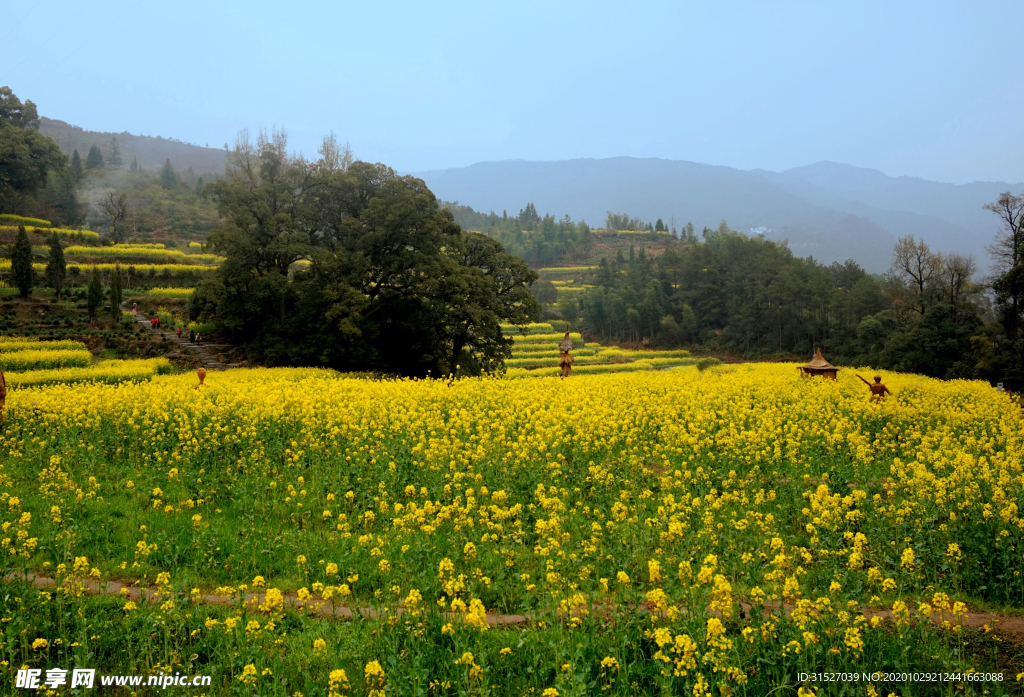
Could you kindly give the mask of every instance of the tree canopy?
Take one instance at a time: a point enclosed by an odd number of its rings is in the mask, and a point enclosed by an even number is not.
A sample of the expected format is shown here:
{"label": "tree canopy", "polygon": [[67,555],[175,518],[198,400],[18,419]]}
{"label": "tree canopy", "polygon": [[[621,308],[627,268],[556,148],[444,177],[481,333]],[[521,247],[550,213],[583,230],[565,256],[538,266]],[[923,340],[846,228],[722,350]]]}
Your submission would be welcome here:
{"label": "tree canopy", "polygon": [[26,209],[25,199],[33,197],[46,186],[49,174],[53,172],[63,172],[67,159],[52,139],[38,132],[40,121],[35,104],[30,99],[22,103],[8,86],[0,87],[0,212],[18,212]]}
{"label": "tree canopy", "polygon": [[332,157],[333,147],[321,148],[321,159],[311,162],[287,154],[285,133],[261,134],[254,144],[243,131],[229,157],[229,176],[205,187],[228,222],[209,236],[211,245],[227,259],[194,293],[189,310],[195,319],[213,322],[217,328],[267,364],[314,365],[416,376],[494,372],[511,353],[511,341],[501,334],[501,322],[524,324],[537,316],[538,306],[527,288],[537,277],[522,260],[507,253],[498,241],[477,233],[465,233],[419,178],[401,177],[387,166]]}

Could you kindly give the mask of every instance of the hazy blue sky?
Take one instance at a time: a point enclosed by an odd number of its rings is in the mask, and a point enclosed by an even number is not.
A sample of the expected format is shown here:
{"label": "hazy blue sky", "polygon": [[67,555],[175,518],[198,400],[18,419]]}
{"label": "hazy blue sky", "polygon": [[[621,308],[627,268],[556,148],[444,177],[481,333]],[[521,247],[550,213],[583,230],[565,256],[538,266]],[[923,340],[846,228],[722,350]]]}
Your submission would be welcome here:
{"label": "hazy blue sky", "polygon": [[1024,7],[1022,2],[673,2],[345,2],[174,2],[27,0],[0,3],[0,83],[38,104],[42,114],[93,130],[128,131],[220,146],[242,128],[285,126],[295,148],[312,154],[322,135],[332,129],[363,159],[384,162],[406,172],[460,166],[484,160],[652,156],[750,168],[780,170],[825,159],[945,181],[1024,180],[1024,65],[1020,52]]}

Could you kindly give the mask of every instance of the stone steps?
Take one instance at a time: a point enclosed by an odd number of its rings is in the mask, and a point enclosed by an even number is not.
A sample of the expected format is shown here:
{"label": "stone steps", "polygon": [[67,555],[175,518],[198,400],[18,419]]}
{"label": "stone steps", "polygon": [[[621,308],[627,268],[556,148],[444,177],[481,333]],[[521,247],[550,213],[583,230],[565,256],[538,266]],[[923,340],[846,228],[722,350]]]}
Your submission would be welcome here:
{"label": "stone steps", "polygon": [[198,358],[201,366],[208,370],[221,371],[237,367],[238,364],[224,362],[218,355],[208,350],[214,348],[232,348],[231,344],[218,343],[212,344],[196,344],[191,342],[186,338],[179,338],[176,332],[153,328],[148,318],[138,315],[136,319],[139,324],[152,332],[157,333],[177,347],[182,354]]}

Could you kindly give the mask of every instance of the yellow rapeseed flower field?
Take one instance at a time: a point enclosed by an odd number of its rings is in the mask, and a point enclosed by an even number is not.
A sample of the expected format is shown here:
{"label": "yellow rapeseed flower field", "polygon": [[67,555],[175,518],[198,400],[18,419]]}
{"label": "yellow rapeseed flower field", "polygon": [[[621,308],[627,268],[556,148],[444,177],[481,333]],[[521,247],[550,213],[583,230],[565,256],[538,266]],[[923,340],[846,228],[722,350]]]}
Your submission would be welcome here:
{"label": "yellow rapeseed flower field", "polygon": [[92,356],[90,352],[84,348],[59,349],[55,350],[48,346],[36,346],[12,351],[0,351],[0,369],[14,371],[88,366],[91,362]]}
{"label": "yellow rapeseed flower field", "polygon": [[[26,231],[30,233],[35,233],[46,236],[56,234],[63,237],[73,237],[81,239],[86,239],[94,241],[98,241],[100,237],[99,233],[91,230],[72,229],[55,227],[43,226],[36,227],[30,226],[26,226]],[[16,233],[18,228],[17,225],[6,225],[4,220],[0,220],[0,232]]]}
{"label": "yellow rapeseed flower field", "polygon": [[[963,627],[969,603],[1024,605],[1022,428],[1019,404],[985,384],[880,373],[894,395],[877,405],[849,369],[836,382],[801,378],[792,364],[746,364],[698,372],[695,368],[556,378],[368,381],[317,369],[242,369],[208,375],[202,389],[191,373],[119,385],[51,386],[11,392],[0,448],[0,543],[8,574],[38,573],[59,578],[64,626],[48,619],[56,601],[27,586],[0,604],[8,623],[3,660],[41,666],[34,640],[47,639],[51,658],[89,651],[99,659],[221,675],[217,695],[287,683],[306,694],[482,694],[765,694],[785,682],[798,689],[797,672],[936,665],[949,670],[995,670],[984,636]],[[152,602],[104,601],[77,590],[89,577],[109,577],[154,588],[161,594]],[[232,606],[203,604],[204,594],[234,601]],[[363,618],[351,624],[323,617],[348,613]],[[992,678],[967,690],[1002,689]],[[858,693],[884,692],[867,679]]]}
{"label": "yellow rapeseed flower field", "polygon": [[172,259],[176,263],[198,262],[219,264],[224,258],[214,254],[187,254],[182,250],[167,249],[162,245],[122,244],[107,247],[89,246],[68,246],[64,251],[68,257],[90,256],[94,257],[125,258],[152,258],[166,261]]}
{"label": "yellow rapeseed flower field", "polygon": [[169,359],[160,358],[125,360],[107,360],[85,367],[73,367],[50,369],[37,369],[24,372],[10,372],[5,375],[8,388],[22,388],[63,383],[69,384],[86,382],[117,383],[135,380],[147,380],[155,375],[171,373],[172,366]]}
{"label": "yellow rapeseed flower field", "polygon": [[81,342],[70,340],[61,340],[45,341],[29,339],[23,337],[11,336],[6,337],[0,337],[0,353],[5,353],[29,350],[52,351],[77,350],[86,350],[86,346]]}

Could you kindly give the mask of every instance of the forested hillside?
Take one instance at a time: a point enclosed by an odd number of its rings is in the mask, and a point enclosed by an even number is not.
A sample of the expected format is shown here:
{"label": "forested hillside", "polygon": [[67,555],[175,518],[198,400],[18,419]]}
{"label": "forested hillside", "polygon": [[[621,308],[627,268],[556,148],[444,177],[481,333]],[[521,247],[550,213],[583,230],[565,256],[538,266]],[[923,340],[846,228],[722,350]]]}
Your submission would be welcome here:
{"label": "forested hillside", "polygon": [[[119,133],[88,131],[59,120],[42,117],[39,131],[44,135],[51,137],[69,158],[76,149],[83,157],[95,146],[103,157],[105,166],[112,169],[128,169],[134,159],[143,170],[159,171],[167,160],[171,161],[176,169],[184,171],[190,169],[199,176],[205,176],[209,181],[210,175],[223,175],[225,163],[225,152],[222,144],[192,144],[158,136],[133,135],[127,132]],[[117,155],[110,160],[116,144]]]}

